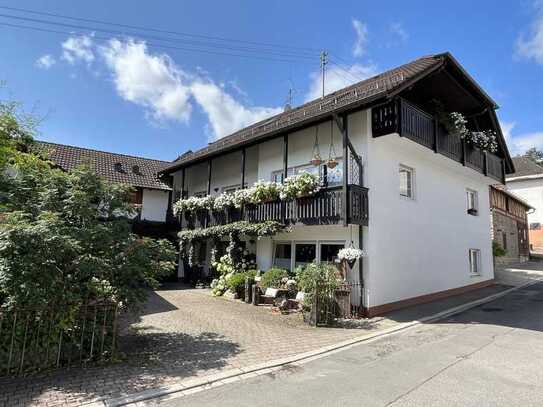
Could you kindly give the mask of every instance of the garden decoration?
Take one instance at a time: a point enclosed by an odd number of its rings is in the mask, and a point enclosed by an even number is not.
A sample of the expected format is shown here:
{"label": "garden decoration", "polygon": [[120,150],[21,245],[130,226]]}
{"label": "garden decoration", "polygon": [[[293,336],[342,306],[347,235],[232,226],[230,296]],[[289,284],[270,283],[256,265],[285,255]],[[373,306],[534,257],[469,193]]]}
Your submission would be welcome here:
{"label": "garden decoration", "polygon": [[355,248],[351,246],[348,248],[344,248],[338,251],[338,259],[341,261],[346,261],[350,268],[354,266],[357,260],[361,258],[366,256],[366,252],[363,250]]}
{"label": "garden decoration", "polygon": [[320,152],[318,137],[318,132],[319,126],[315,126],[315,142],[313,147],[312,156],[310,163],[315,166],[320,166],[323,162]]}
{"label": "garden decoration", "polygon": [[327,167],[331,169],[335,168],[336,167],[338,163],[336,159],[336,154],[334,145],[333,140],[333,124],[331,120],[330,123],[330,141],[329,154],[327,163]]}

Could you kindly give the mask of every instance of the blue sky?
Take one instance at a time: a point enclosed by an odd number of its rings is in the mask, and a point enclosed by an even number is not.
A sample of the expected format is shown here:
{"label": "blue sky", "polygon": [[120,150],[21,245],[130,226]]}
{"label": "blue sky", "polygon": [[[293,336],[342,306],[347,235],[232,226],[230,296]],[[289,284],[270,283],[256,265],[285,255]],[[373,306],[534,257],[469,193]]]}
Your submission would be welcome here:
{"label": "blue sky", "polygon": [[[0,8],[0,47],[1,51],[0,80],[7,82],[0,97],[19,100],[30,110],[43,117],[40,139],[116,152],[170,160],[186,150],[198,148],[245,125],[280,111],[285,104],[289,88],[294,88],[294,106],[303,103],[318,92],[319,50],[326,49],[331,55],[327,83],[329,90],[349,84],[356,78],[363,78],[427,54],[450,51],[500,105],[498,114],[513,154],[533,145],[543,147],[543,118],[540,99],[543,92],[543,1],[523,1],[390,2],[360,1],[325,2],[307,1],[156,1],[152,2],[108,1],[77,2],[64,0],[46,1],[0,1],[3,6],[205,36],[249,41],[256,44],[175,35],[80,22]],[[238,57],[157,47],[158,44],[183,48],[198,47],[225,53],[241,53],[250,57]],[[4,23],[37,27],[64,32],[60,34],[9,27]],[[36,19],[60,22],[69,26],[41,24]],[[283,45],[274,48],[259,43]],[[7,16],[16,16],[35,20],[15,19]],[[82,30],[69,24],[90,27]],[[93,28],[121,32],[107,33]],[[272,61],[255,57],[282,59]]]}

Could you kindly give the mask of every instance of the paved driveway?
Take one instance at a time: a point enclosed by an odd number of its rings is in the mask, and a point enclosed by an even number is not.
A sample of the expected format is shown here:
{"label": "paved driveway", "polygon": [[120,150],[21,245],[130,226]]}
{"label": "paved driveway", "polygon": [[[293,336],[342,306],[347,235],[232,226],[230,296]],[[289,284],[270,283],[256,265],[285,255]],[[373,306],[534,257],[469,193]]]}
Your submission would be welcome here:
{"label": "paved driveway", "polygon": [[[509,406],[543,407],[543,282],[508,294],[497,300],[437,323],[419,326],[399,334],[356,346],[329,356],[303,364],[295,364],[276,372],[160,403],[166,407],[181,406],[193,407],[219,405],[224,407],[261,406],[336,406],[393,407],[446,406],[490,407]],[[155,399],[152,404],[161,402]]]}
{"label": "paved driveway", "polygon": [[0,405],[14,405],[31,404],[52,406],[61,405],[79,405],[97,400],[115,398],[147,389],[170,385],[187,378],[217,373],[222,370],[250,365],[309,351],[360,335],[367,332],[392,325],[394,321],[378,318],[362,322],[351,329],[327,328],[313,328],[303,324],[300,313],[287,316],[272,314],[269,307],[257,307],[236,301],[212,297],[208,290],[188,289],[181,286],[171,286],[152,293],[143,313],[125,321],[120,342],[121,351],[126,354],[126,361],[110,366],[83,369],[73,368],[67,371],[57,371],[28,378],[0,379]]}

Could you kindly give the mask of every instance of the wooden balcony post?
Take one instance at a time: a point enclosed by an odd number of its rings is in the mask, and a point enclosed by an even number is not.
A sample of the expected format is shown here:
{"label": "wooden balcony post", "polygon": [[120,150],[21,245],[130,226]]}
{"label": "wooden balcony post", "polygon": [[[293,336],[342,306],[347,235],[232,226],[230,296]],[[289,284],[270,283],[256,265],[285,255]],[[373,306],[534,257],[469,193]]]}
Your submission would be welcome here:
{"label": "wooden balcony post", "polygon": [[[186,168],[185,166],[182,170],[181,181],[181,190],[180,199],[184,199],[185,191],[185,180]],[[183,212],[180,213],[179,218],[180,229],[182,230],[183,220]]]}
{"label": "wooden balcony post", "polygon": [[[287,177],[288,171],[288,133],[283,136],[283,173],[282,182],[284,182]],[[286,202],[282,201],[281,201],[280,205],[281,221],[282,223],[286,223],[286,219],[287,215],[286,210]]]}
{"label": "wooden balcony post", "polygon": [[283,135],[283,181],[287,178],[288,170],[288,134]]}
{"label": "wooden balcony post", "polygon": [[342,132],[343,152],[343,183],[342,187],[343,192],[342,207],[342,211],[343,225],[348,227],[348,170],[349,155],[348,142],[348,128],[347,123],[348,121],[346,116],[342,116],[343,126]]}
{"label": "wooden balcony post", "polygon": [[466,164],[466,143],[464,139],[462,139],[461,144],[461,162],[464,167]]}
{"label": "wooden balcony post", "polygon": [[246,150],[244,147],[241,151],[241,188],[239,189],[244,189],[245,187],[245,179],[246,159]]}
{"label": "wooden balcony post", "polygon": [[483,153],[483,173],[486,177],[488,174],[488,153],[489,152],[485,151]]}
{"label": "wooden balcony post", "polygon": [[211,193],[211,186],[212,168],[212,159],[208,160],[208,170],[207,189],[207,195],[210,195]]}

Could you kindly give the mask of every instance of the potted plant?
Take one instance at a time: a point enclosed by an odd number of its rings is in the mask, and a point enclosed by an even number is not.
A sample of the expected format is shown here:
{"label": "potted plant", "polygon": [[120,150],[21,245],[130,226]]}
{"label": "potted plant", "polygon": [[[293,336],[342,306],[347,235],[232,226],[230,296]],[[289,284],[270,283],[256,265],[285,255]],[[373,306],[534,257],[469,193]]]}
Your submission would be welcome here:
{"label": "potted plant", "polygon": [[344,248],[338,251],[338,259],[341,261],[346,261],[350,268],[352,268],[358,259],[359,259],[366,256],[366,252],[363,250],[352,247],[348,247],[350,248]]}

